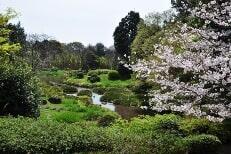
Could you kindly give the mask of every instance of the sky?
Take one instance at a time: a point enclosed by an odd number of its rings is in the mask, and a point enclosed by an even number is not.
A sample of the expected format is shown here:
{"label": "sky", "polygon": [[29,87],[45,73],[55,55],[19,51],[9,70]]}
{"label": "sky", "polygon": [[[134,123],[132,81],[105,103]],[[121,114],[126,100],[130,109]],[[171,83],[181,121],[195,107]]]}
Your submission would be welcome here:
{"label": "sky", "polygon": [[132,10],[140,13],[141,17],[145,17],[145,15],[149,13],[154,11],[159,12],[170,9],[171,5],[171,0],[0,0],[0,12],[2,12],[7,8],[12,8],[18,12],[19,16],[13,21],[16,22],[20,21],[22,26],[25,28],[26,33],[46,34],[64,43],[74,42],[75,41],[82,42],[84,45],[93,44],[100,42],[108,46],[113,45],[113,33],[120,20],[128,14],[128,12]]}

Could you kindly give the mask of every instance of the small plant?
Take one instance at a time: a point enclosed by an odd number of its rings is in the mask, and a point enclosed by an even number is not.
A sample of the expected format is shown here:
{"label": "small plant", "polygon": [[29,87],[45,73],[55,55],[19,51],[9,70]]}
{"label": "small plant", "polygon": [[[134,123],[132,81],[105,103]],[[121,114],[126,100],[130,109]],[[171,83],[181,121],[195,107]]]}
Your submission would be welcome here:
{"label": "small plant", "polygon": [[100,82],[100,77],[98,75],[94,74],[92,76],[88,76],[88,80],[92,83]]}
{"label": "small plant", "polygon": [[58,97],[52,97],[47,100],[52,104],[61,104],[62,103],[62,99]]}
{"label": "small plant", "polygon": [[63,92],[66,93],[74,93],[78,92],[78,89],[72,86],[62,86]]}
{"label": "small plant", "polygon": [[78,71],[75,73],[75,77],[78,79],[83,79],[84,77],[84,73],[82,71]]}
{"label": "small plant", "polygon": [[98,125],[104,127],[110,126],[113,122],[114,123],[117,117],[116,117],[112,115],[106,115],[102,117],[98,120]]}
{"label": "small plant", "polygon": [[78,96],[87,96],[91,97],[92,96],[92,92],[89,90],[81,90],[78,94]]}
{"label": "small plant", "polygon": [[108,89],[101,87],[95,87],[97,88],[93,88],[93,92],[99,94],[99,95],[103,95],[106,91]]}
{"label": "small plant", "polygon": [[108,80],[119,80],[120,78],[120,74],[116,71],[110,71],[108,74]]}

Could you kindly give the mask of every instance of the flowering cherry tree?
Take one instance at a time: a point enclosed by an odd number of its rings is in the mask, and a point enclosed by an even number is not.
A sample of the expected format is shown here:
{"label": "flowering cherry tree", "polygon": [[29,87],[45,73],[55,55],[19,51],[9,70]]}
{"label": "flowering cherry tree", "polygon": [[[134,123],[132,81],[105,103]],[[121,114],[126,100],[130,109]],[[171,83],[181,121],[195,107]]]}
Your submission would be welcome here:
{"label": "flowering cherry tree", "polygon": [[199,28],[194,28],[184,24],[180,29],[181,34],[169,34],[169,42],[179,41],[182,45],[182,52],[177,52],[173,46],[169,45],[155,45],[155,51],[152,53],[156,60],[139,60],[136,64],[132,66],[140,77],[147,78],[161,85],[161,89],[150,91],[150,104],[153,110],[160,111],[169,110],[178,112],[182,112],[188,115],[192,115],[201,117],[205,117],[213,121],[222,121],[223,119],[231,117],[231,1],[223,0],[214,0],[207,4],[202,4],[190,11],[192,17],[201,19],[202,24],[204,25]]}

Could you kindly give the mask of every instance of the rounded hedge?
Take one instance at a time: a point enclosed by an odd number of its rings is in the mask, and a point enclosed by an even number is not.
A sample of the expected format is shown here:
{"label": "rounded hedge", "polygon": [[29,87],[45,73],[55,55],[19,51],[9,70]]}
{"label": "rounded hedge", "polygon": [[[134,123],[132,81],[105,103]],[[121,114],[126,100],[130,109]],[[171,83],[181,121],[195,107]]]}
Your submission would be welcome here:
{"label": "rounded hedge", "polygon": [[62,103],[62,99],[58,97],[52,97],[47,100],[52,104],[61,104]]}
{"label": "rounded hedge", "polygon": [[93,76],[88,76],[88,80],[92,83],[100,82],[101,79],[100,78],[98,75],[91,75]]}
{"label": "rounded hedge", "polygon": [[221,142],[217,137],[212,135],[208,135],[202,134],[203,135],[198,135],[190,136],[185,139],[186,141],[187,146],[189,147],[188,150],[188,154],[211,154],[209,153],[217,154],[220,146],[221,146]]}
{"label": "rounded hedge", "polygon": [[79,79],[83,79],[84,77],[84,73],[81,71],[77,71],[75,75],[76,78]]}
{"label": "rounded hedge", "polygon": [[81,90],[80,92],[79,90],[78,96],[87,96],[91,97],[92,96],[92,92],[89,90]]}
{"label": "rounded hedge", "polygon": [[110,71],[108,74],[108,80],[120,80],[120,74],[116,71]]}

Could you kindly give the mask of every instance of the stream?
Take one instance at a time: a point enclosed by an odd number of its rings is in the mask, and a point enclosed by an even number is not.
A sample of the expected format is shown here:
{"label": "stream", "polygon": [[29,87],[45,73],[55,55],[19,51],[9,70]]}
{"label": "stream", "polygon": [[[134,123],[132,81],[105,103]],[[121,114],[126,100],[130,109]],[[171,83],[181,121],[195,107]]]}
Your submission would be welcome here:
{"label": "stream", "polygon": [[[136,107],[129,107],[121,105],[116,105],[110,102],[103,102],[100,100],[103,95],[100,95],[96,93],[92,92],[92,98],[91,96],[93,104],[98,105],[104,108],[106,108],[110,110],[118,113],[122,118],[126,119],[130,119],[139,115],[141,115],[145,114],[144,110],[140,109],[142,108]],[[93,91],[92,90],[88,88],[76,87],[75,85],[75,88],[77,88],[78,92],[84,90],[89,90]],[[68,96],[72,96],[77,97],[77,93],[74,93],[70,94],[65,94]]]}

